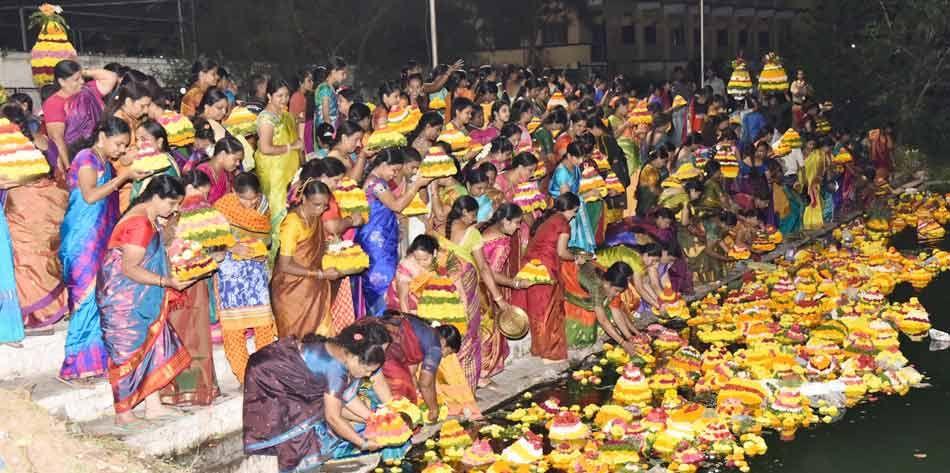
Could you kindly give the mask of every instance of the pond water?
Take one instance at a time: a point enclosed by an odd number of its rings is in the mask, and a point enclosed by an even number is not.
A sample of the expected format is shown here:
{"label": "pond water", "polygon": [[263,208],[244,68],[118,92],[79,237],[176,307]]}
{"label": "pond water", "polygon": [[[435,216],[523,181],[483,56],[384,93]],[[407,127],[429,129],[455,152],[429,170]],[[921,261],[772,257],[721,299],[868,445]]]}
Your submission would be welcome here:
{"label": "pond water", "polygon": [[[850,473],[855,472],[950,473],[950,350],[929,351],[929,340],[912,342],[902,335],[901,348],[906,357],[927,377],[931,387],[911,390],[906,396],[882,396],[873,402],[863,403],[847,410],[843,418],[832,424],[821,424],[813,428],[799,430],[795,439],[789,442],[782,442],[772,431],[763,431],[769,450],[765,456],[751,458],[749,462],[752,472]],[[917,292],[908,284],[900,284],[889,298],[894,301],[904,301],[915,295],[928,310],[934,328],[950,331],[950,316],[945,308],[950,307],[950,271],[938,275],[926,289]],[[616,375],[606,377],[601,387],[582,386],[566,378],[559,382],[532,389],[533,401],[540,402],[551,397],[559,399],[563,405],[598,403],[603,404],[609,401]],[[904,232],[891,241],[899,249],[910,252],[919,248],[913,232]],[[517,398],[490,413],[494,423],[506,424],[504,414],[526,402]],[[417,465],[404,465],[403,471],[408,473],[421,471]],[[950,237],[937,244],[940,248],[950,250]],[[418,459],[425,450],[419,446],[409,455]],[[703,471],[714,471],[720,468],[714,467]]]}

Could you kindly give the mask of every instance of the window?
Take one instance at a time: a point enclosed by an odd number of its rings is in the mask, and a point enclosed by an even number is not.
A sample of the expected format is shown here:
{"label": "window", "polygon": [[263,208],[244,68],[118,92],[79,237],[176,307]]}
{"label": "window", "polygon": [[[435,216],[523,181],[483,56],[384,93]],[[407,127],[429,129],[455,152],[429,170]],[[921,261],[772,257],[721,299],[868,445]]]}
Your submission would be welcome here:
{"label": "window", "polygon": [[646,44],[651,46],[657,44],[657,28],[655,24],[651,24],[651,25],[644,27],[644,39]]}
{"label": "window", "polygon": [[601,62],[606,61],[606,43],[607,45],[606,23],[602,21],[593,25],[592,32],[591,57],[592,61]]}
{"label": "window", "polygon": [[729,37],[728,30],[721,29],[717,31],[717,46],[722,48],[728,47],[729,43]]}
{"label": "window", "polygon": [[671,47],[683,47],[685,44],[685,33],[683,27],[678,27],[671,30]]}
{"label": "window", "polygon": [[738,34],[738,44],[739,48],[744,48],[748,46],[749,34],[748,30],[741,30]]}
{"label": "window", "polygon": [[761,50],[765,50],[770,49],[770,31],[760,31],[758,34],[758,46]]}
{"label": "window", "polygon": [[542,44],[566,44],[568,35],[568,26],[566,22],[553,22],[551,23],[546,23],[542,29]]}
{"label": "window", "polygon": [[622,26],[621,30],[622,42],[629,45],[636,44],[636,27],[632,24]]}

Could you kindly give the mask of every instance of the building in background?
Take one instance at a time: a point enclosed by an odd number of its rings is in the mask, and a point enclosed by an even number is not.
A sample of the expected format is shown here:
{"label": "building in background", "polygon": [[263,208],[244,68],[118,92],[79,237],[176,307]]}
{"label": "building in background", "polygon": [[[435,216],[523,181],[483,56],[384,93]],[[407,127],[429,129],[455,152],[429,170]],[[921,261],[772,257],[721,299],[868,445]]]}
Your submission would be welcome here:
{"label": "building in background", "polygon": [[[521,64],[573,69],[587,69],[650,78],[667,78],[674,67],[683,67],[698,79],[700,54],[700,35],[699,0],[668,0],[648,1],[626,0],[587,0],[585,12],[569,12],[555,20],[544,22],[533,43],[523,40],[521,45],[476,52],[477,59],[483,62]],[[780,51],[791,32],[791,26],[798,14],[808,7],[810,0],[704,0],[706,66],[714,65],[720,70],[740,53],[754,66],[767,51]]]}

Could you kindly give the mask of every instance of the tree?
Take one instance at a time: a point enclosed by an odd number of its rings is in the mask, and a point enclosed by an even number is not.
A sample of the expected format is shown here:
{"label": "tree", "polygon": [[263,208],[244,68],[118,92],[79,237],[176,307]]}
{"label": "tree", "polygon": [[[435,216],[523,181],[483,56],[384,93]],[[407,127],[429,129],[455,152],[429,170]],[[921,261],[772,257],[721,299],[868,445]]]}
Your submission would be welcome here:
{"label": "tree", "polygon": [[944,109],[945,97],[950,90],[950,19],[945,15],[950,8],[950,0],[840,0],[833,2],[820,2],[806,14],[792,38],[794,44],[788,55],[791,63],[796,63],[804,68],[815,85],[820,96],[832,99],[853,128],[882,126],[889,121],[895,122],[903,141],[915,144],[932,156],[950,146],[950,119]]}
{"label": "tree", "polygon": [[[382,79],[396,79],[400,69],[410,57],[426,64],[429,56],[427,4],[426,0],[352,0],[345,2],[334,0],[275,0],[268,2],[245,0],[209,0],[199,3],[199,48],[204,54],[219,57],[224,61],[245,64],[239,69],[247,71],[265,69],[288,75],[301,67],[326,63],[331,56],[341,56],[351,65],[357,85],[374,89]],[[440,57],[455,59],[460,53],[474,50],[476,34],[470,20],[470,8],[461,1],[443,1],[438,8]]]}

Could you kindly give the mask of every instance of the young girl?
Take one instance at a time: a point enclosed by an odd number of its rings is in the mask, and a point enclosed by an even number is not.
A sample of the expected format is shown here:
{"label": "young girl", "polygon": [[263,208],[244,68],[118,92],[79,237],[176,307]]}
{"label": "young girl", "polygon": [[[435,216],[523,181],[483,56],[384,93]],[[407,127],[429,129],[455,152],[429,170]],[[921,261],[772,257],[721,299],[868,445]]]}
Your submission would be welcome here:
{"label": "young girl", "polygon": [[214,145],[214,152],[211,159],[198,165],[196,169],[206,175],[210,182],[210,189],[206,199],[212,204],[231,191],[233,177],[244,157],[244,149],[240,142],[232,136],[228,135]]}
{"label": "young girl", "polygon": [[394,276],[398,258],[399,232],[397,219],[395,214],[402,211],[411,201],[414,195],[429,183],[428,179],[418,178],[408,188],[405,193],[398,197],[390,190],[389,182],[400,172],[404,162],[403,152],[394,148],[388,148],[378,153],[369,169],[368,176],[363,184],[370,206],[369,221],[358,230],[356,240],[370,257],[370,265],[368,270],[355,277],[354,305],[359,319],[365,314],[379,316],[386,309],[385,294]]}
{"label": "young girl", "polygon": [[359,180],[363,175],[367,160],[371,158],[372,154],[361,149],[361,146],[364,134],[364,130],[356,123],[348,120],[341,123],[339,128],[336,132],[336,140],[327,155],[327,157],[335,158],[344,164],[347,170],[346,174],[350,179]]}
{"label": "young girl", "polygon": [[430,111],[422,115],[415,129],[407,137],[408,143],[422,155],[425,155],[428,151],[435,143],[442,131],[444,123],[442,116],[438,112]]}
{"label": "young girl", "polygon": [[386,295],[387,308],[409,313],[416,313],[418,306],[418,290],[413,283],[421,280],[434,269],[434,263],[439,247],[438,241],[430,235],[419,235],[412,241],[406,252],[406,256],[401,259],[397,268],[395,277],[388,289]]}
{"label": "young girl", "polygon": [[[168,305],[168,320],[191,357],[191,361],[178,376],[161,390],[161,399],[164,404],[209,406],[220,393],[214,369],[212,351],[211,307],[213,303],[211,295],[212,281],[208,278],[175,292]],[[207,196],[211,188],[211,183],[206,174],[199,171],[190,171],[182,177],[185,195],[181,203],[182,210],[186,212],[190,210],[208,206]],[[180,231],[176,227],[175,234]]]}
{"label": "young girl", "polygon": [[214,134],[214,140],[215,142],[223,138],[227,133],[221,122],[227,116],[229,109],[229,104],[227,95],[219,89],[213,87],[206,90],[201,99],[198,105],[196,118],[201,118],[207,121],[210,125]]}
{"label": "young girl", "polygon": [[347,76],[347,64],[341,57],[336,57],[332,59],[327,67],[327,75],[314,92],[314,97],[316,105],[316,115],[314,119],[315,127],[323,122],[337,127],[339,118],[338,111],[338,97],[336,91],[340,84],[346,80]]}
{"label": "young girl", "polygon": [[219,67],[217,63],[207,58],[196,60],[192,67],[191,83],[191,87],[182,98],[180,110],[180,114],[190,117],[195,116],[198,112],[199,105],[206,91],[216,85],[219,79],[218,74]]}
{"label": "young girl", "polygon": [[246,365],[249,357],[245,335],[247,330],[253,330],[255,346],[258,351],[275,340],[277,333],[271,306],[269,288],[270,272],[267,266],[267,247],[271,246],[270,232],[271,228],[268,204],[262,193],[259,180],[254,174],[242,173],[235,176],[233,191],[225,195],[214,204],[215,208],[227,218],[237,242],[219,263],[219,271],[215,273],[216,308],[222,327],[225,354],[236,377],[243,385]]}

